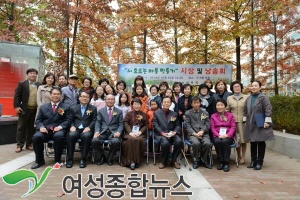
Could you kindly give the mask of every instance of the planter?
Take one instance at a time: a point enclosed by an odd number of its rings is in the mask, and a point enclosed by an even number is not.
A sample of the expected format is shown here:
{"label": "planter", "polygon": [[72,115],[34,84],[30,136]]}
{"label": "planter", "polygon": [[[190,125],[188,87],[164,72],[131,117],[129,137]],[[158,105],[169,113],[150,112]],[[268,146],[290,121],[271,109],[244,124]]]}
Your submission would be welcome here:
{"label": "planter", "polygon": [[283,133],[279,131],[274,131],[275,139],[275,141],[270,141],[266,142],[267,146],[267,149],[271,150],[278,153],[283,154],[290,157],[291,158],[295,158],[300,160],[300,136],[291,134]]}

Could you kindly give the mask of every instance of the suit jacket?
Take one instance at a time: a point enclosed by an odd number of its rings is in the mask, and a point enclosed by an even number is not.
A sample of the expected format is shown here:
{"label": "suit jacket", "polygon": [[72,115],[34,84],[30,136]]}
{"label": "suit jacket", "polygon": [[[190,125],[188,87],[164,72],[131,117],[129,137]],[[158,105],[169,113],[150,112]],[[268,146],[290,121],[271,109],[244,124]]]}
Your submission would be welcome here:
{"label": "suit jacket", "polygon": [[[134,125],[139,125],[139,131],[143,132],[141,133],[145,135],[146,135],[146,131],[148,126],[148,120],[147,115],[143,112],[142,111],[138,112],[134,111],[131,111],[127,113],[124,119],[125,129],[127,134],[129,134],[131,132]],[[141,115],[142,117],[142,119],[137,119],[137,115]]]}
{"label": "suit jacket", "polygon": [[[78,89],[76,88],[71,89],[72,88],[69,85],[62,88],[61,89],[62,93],[62,97],[61,102],[70,106],[71,107],[78,104]],[[76,95],[75,96],[74,98],[73,94],[73,90],[75,90]]]}
{"label": "suit jacket", "polygon": [[171,131],[173,131],[177,133],[178,134],[180,133],[180,129],[181,129],[177,113],[173,111],[169,110],[169,113],[167,119],[164,112],[162,108],[161,110],[154,111],[154,121],[153,119],[154,132],[159,135],[161,135],[162,132],[167,133]]}
{"label": "suit jacket", "polygon": [[234,116],[232,113],[226,112],[225,111],[224,116],[225,116],[227,120],[226,121],[222,121],[219,115],[219,113],[215,113],[212,115],[210,120],[211,122],[210,127],[211,125],[211,130],[213,137],[218,137],[219,135],[220,128],[227,128],[226,135],[227,133],[228,137],[233,138],[235,134],[236,129],[236,125],[235,121]]}
{"label": "suit jacket", "polygon": [[108,118],[107,106],[105,106],[105,107],[99,110],[97,114],[97,118],[95,126],[95,133],[98,132],[101,134],[107,131],[108,130],[112,132],[110,133],[114,133],[118,132],[122,134],[124,128],[123,121],[123,115],[121,110],[115,107],[113,107],[112,114],[112,118],[110,122]]}
{"label": "suit jacket", "polygon": [[48,130],[50,130],[50,127],[54,127],[61,126],[63,130],[65,130],[69,129],[71,123],[72,117],[69,106],[65,104],[61,103],[58,104],[55,112],[53,114],[52,108],[52,104],[48,103],[41,106],[36,121],[36,130],[38,130],[42,127],[44,127]]}
{"label": "suit jacket", "polygon": [[186,124],[185,122],[187,132],[190,136],[194,133],[196,133],[202,130],[204,131],[204,135],[205,134],[209,132],[210,124],[209,116],[208,112],[199,109],[199,111],[197,114],[192,108],[185,113],[186,119]]}
{"label": "suit jacket", "polygon": [[88,104],[87,104],[85,112],[84,110],[84,114],[82,117],[81,108],[81,104],[79,104],[72,107],[71,106],[71,111],[72,119],[71,126],[75,126],[77,129],[82,123],[83,128],[89,127],[93,132],[94,129],[97,116],[97,110],[95,106]]}
{"label": "suit jacket", "polygon": [[[21,114],[24,116],[27,110],[28,101],[29,97],[29,80],[26,80],[24,81],[19,82],[17,88],[15,89],[14,100],[14,108],[20,107],[23,111]],[[38,88],[41,84],[38,82],[36,82],[36,87]]]}

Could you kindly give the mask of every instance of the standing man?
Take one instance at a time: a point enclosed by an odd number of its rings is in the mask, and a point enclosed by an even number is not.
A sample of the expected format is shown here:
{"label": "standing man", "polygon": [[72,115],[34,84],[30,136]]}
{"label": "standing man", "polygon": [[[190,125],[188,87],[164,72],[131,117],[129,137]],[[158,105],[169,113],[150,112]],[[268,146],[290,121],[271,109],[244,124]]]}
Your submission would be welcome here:
{"label": "standing man", "polygon": [[66,104],[70,107],[71,107],[78,104],[78,88],[77,90],[76,86],[78,79],[78,77],[76,75],[72,74],[71,76],[70,74],[68,81],[69,85],[64,87],[61,89],[62,93],[62,103]]}
{"label": "standing man", "polygon": [[37,89],[41,84],[36,81],[38,72],[35,68],[29,68],[26,72],[28,79],[24,81],[19,82],[17,87],[15,91],[14,100],[14,106],[15,110],[19,117],[16,138],[17,143],[17,147],[15,151],[17,153],[21,152],[26,142],[26,149],[33,150],[32,143],[32,137],[35,131],[34,126],[35,117],[37,110]]}
{"label": "standing man", "polygon": [[[209,134],[210,121],[209,118],[209,113],[200,109],[201,104],[201,100],[199,97],[195,96],[191,98],[192,102],[192,109],[188,110],[185,115],[186,119],[186,124],[185,122],[187,132],[191,143],[193,148],[193,156],[194,160],[193,167],[195,169],[197,169],[202,158],[202,160],[205,168],[211,169],[212,167],[208,161],[208,155],[212,145]],[[201,158],[199,154],[199,153],[201,152]]]}
{"label": "standing man", "polygon": [[54,145],[55,161],[57,163],[61,163],[61,155],[62,155],[65,138],[66,133],[69,128],[71,120],[71,115],[69,106],[60,102],[61,96],[62,94],[60,88],[53,88],[50,92],[50,96],[51,102],[43,105],[40,108],[39,113],[36,120],[36,130],[37,130],[32,139],[33,141],[33,145],[36,156],[36,162],[32,165],[31,169],[35,169],[45,164],[44,156],[43,151],[44,147],[44,143],[51,139],[54,141]]}
{"label": "standing man", "polygon": [[66,75],[62,74],[63,75],[59,75],[58,80],[58,86],[59,88],[63,88],[63,87],[67,86],[67,79]]}
{"label": "standing man", "polygon": [[164,96],[162,100],[162,105],[163,109],[158,110],[154,112],[154,119],[153,123],[155,135],[156,140],[160,143],[161,147],[161,151],[162,157],[161,162],[159,166],[159,169],[164,169],[167,164],[170,147],[172,144],[174,147],[171,162],[174,168],[179,169],[180,169],[180,165],[176,162],[178,156],[183,148],[183,144],[182,140],[179,135],[180,133],[180,125],[177,113],[173,111],[169,110],[170,107],[172,103],[171,99],[172,98]]}
{"label": "standing man", "polygon": [[98,111],[96,124],[95,129],[94,137],[92,141],[92,144],[96,152],[96,156],[98,161],[96,164],[101,165],[105,162],[106,158],[104,154],[104,151],[102,147],[104,140],[110,139],[110,148],[107,161],[108,165],[113,165],[113,155],[116,150],[120,145],[120,141],[124,126],[123,123],[123,115],[121,110],[115,107],[114,108],[115,102],[115,98],[112,94],[107,95],[105,100],[106,106]]}
{"label": "standing man", "polygon": [[66,167],[70,169],[73,165],[73,158],[75,146],[77,139],[80,138],[81,140],[81,155],[80,168],[86,168],[86,159],[91,145],[91,141],[93,136],[95,124],[97,116],[97,110],[95,106],[89,104],[89,97],[90,97],[88,92],[83,91],[79,93],[79,98],[80,104],[76,105],[71,108],[72,119],[71,126],[68,138],[67,145],[67,161]]}

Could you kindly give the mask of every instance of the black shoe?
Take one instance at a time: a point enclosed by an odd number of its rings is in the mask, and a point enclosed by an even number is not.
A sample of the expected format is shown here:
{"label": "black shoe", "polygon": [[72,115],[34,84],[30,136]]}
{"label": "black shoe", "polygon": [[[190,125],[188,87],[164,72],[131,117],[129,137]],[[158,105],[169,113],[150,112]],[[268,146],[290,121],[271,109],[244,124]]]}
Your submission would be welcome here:
{"label": "black shoe", "polygon": [[224,168],[224,164],[223,163],[219,163],[221,164],[217,167],[217,170],[222,170]]}
{"label": "black shoe", "polygon": [[205,168],[212,169],[212,167],[209,163],[205,162],[204,165]]}
{"label": "black shoe", "polygon": [[130,165],[130,169],[133,170],[135,169],[135,163],[133,163]]}
{"label": "black shoe", "polygon": [[97,163],[97,165],[103,165],[106,161],[106,157],[104,156],[103,155]]}
{"label": "black shoe", "polygon": [[246,167],[248,168],[252,168],[256,167],[256,163],[254,161],[250,161],[252,162]]}
{"label": "black shoe", "polygon": [[257,170],[261,170],[262,166],[261,164],[258,164],[252,169]]}
{"label": "black shoe", "polygon": [[225,172],[229,172],[230,170],[230,166],[227,164],[225,164],[223,168],[224,173]]}
{"label": "black shoe", "polygon": [[199,166],[198,161],[194,161],[193,166],[192,164],[193,169],[197,169]]}
{"label": "black shoe", "polygon": [[79,167],[81,168],[85,168],[86,166],[86,161],[85,160],[81,160],[80,163]]}
{"label": "black shoe", "polygon": [[108,161],[107,163],[110,167],[111,165],[112,167],[113,163],[112,161]]}
{"label": "black shoe", "polygon": [[66,166],[66,168],[72,168],[73,164],[73,162],[74,161],[71,160],[67,161]]}
{"label": "black shoe", "polygon": [[40,163],[34,163],[31,167],[31,169],[36,169],[40,167],[45,164],[45,161],[44,161]]}

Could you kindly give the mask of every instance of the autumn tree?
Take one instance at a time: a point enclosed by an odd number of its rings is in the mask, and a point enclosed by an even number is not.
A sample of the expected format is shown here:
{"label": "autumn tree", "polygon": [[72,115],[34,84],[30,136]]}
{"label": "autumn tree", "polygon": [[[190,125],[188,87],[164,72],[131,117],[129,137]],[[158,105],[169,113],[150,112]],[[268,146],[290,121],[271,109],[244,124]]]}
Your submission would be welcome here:
{"label": "autumn tree", "polygon": [[34,43],[35,37],[35,33],[37,29],[38,24],[35,23],[36,14],[38,7],[42,0],[11,0],[9,1],[0,1],[0,40],[7,41],[29,43]]}

